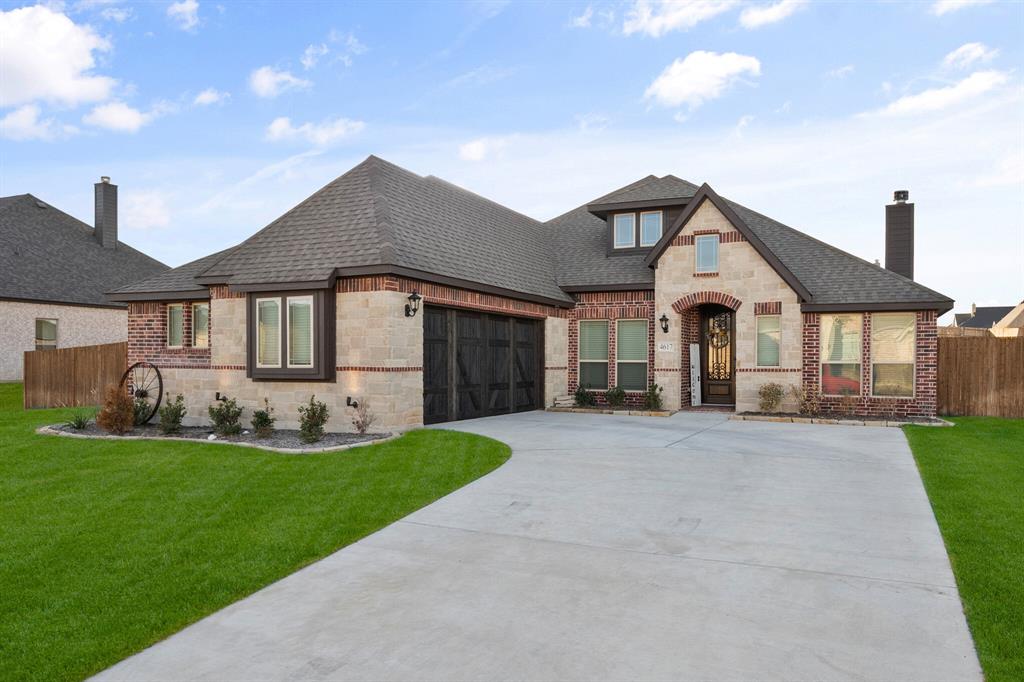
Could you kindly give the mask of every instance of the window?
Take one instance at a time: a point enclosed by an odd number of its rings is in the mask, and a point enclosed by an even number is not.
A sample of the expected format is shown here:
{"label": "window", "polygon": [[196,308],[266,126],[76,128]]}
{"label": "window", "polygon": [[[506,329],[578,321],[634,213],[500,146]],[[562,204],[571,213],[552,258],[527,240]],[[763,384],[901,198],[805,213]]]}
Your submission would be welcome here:
{"label": "window", "polygon": [[719,264],[718,252],[719,248],[719,235],[703,235],[695,237],[695,272],[700,273],[711,273],[718,272]]}
{"label": "window", "polygon": [[51,319],[37,318],[35,321],[35,350],[44,350],[55,349],[57,346],[57,319]]}
{"label": "window", "polygon": [[756,366],[761,367],[778,367],[780,360],[780,317],[776,315],[763,315],[756,318]]}
{"label": "window", "polygon": [[336,346],[335,333],[335,294],[332,288],[309,290],[251,294],[247,301],[247,375],[253,379],[282,380],[292,379],[329,381],[334,379]]}
{"label": "window", "polygon": [[281,364],[280,342],[281,338],[280,298],[256,299],[257,321],[256,344],[256,366],[263,368],[279,368]]}
{"label": "window", "polygon": [[820,332],[821,344],[821,390],[824,395],[859,395],[860,390],[862,318],[860,314],[822,314]]}
{"label": "window", "polygon": [[871,332],[872,393],[876,397],[914,397],[914,388],[916,337],[916,317],[914,313],[880,313],[872,315]]}
{"label": "window", "polygon": [[288,297],[288,362],[290,367],[313,367],[313,296]]}
{"label": "window", "polygon": [[635,234],[635,214],[619,214],[614,216],[614,248],[634,248],[636,243]]}
{"label": "window", "polygon": [[586,389],[607,390],[608,386],[608,321],[580,321],[579,326],[579,384]]}
{"label": "window", "polygon": [[617,370],[617,385],[626,391],[643,391],[647,390],[648,358],[648,320],[618,320],[617,325],[616,350]]}
{"label": "window", "polygon": [[662,235],[662,211],[646,212],[640,214],[640,246],[643,247],[653,246],[659,241]]}
{"label": "window", "polygon": [[196,303],[192,305],[192,346],[198,348],[205,348],[209,346],[209,317],[210,303]]}
{"label": "window", "polygon": [[183,315],[183,304],[169,304],[167,307],[167,346],[171,348],[179,348],[183,346],[183,324],[184,320]]}

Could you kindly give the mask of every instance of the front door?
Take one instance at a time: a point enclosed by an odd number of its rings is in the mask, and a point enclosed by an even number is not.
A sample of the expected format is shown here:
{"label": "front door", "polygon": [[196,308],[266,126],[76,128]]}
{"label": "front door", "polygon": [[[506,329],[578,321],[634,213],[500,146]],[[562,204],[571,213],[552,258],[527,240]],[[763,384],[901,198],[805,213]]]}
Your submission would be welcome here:
{"label": "front door", "polygon": [[733,310],[720,306],[703,306],[701,310],[701,352],[702,368],[701,391],[704,404],[735,405],[735,355],[734,348],[735,326],[735,315]]}

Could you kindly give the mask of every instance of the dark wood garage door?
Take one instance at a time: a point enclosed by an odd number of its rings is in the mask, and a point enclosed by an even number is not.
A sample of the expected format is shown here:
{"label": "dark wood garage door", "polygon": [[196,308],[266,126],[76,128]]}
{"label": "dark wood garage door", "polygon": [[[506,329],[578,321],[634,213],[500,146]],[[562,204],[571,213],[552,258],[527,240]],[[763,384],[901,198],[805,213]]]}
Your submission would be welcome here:
{"label": "dark wood garage door", "polygon": [[543,405],[541,354],[543,341],[541,321],[427,306],[424,310],[424,423],[434,423],[536,409]]}

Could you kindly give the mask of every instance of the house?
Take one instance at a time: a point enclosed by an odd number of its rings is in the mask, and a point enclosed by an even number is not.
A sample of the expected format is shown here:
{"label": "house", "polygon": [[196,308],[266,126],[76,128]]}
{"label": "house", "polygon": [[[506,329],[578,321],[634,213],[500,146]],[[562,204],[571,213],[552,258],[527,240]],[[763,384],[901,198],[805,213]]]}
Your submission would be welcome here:
{"label": "house", "polygon": [[971,313],[958,313],[954,315],[954,326],[959,328],[978,329],[991,329],[1014,310],[1014,306],[985,306],[979,307],[972,303]]}
{"label": "house", "polygon": [[95,187],[95,228],[29,194],[0,198],[0,381],[20,380],[23,375],[23,351],[118,342],[127,340],[127,305],[107,298],[107,292],[130,282],[153,276],[168,270],[168,266],[118,241],[117,188],[105,176]]}
{"label": "house", "polygon": [[990,331],[993,335],[1001,337],[1013,337],[1024,336],[1024,300],[1021,303],[1014,307],[1005,315],[991,327]]}
{"label": "house", "polygon": [[[191,415],[199,420],[218,396],[231,396],[251,410],[268,398],[283,425],[294,425],[297,406],[313,394],[330,405],[330,429],[348,428],[351,401],[367,403],[385,429],[399,429],[444,421],[540,408],[584,385],[599,394],[616,384],[626,391],[628,405],[641,405],[648,386],[659,384],[667,409],[709,404],[756,410],[758,387],[769,382],[821,391],[825,405],[850,407],[860,414],[934,415],[936,408],[936,317],[953,307],[948,298],[913,281],[913,207],[904,191],[886,208],[887,268],[864,261],[698,186],[672,176],[648,176],[543,223],[432,176],[423,177],[371,156],[235,247],[120,289],[112,296],[129,304],[129,360],[149,360],[162,370],[166,389],[184,394]],[[796,408],[788,391],[784,409]]]}

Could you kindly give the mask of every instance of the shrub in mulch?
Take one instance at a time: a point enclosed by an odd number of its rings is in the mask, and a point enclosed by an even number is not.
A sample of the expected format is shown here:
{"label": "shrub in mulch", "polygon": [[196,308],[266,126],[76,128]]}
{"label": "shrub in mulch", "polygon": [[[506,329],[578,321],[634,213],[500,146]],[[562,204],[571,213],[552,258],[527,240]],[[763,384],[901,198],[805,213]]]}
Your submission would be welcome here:
{"label": "shrub in mulch", "polygon": [[136,424],[136,412],[134,402],[130,396],[120,387],[116,385],[111,385],[106,388],[104,403],[96,418],[97,425],[110,433],[123,434],[131,431]]}

